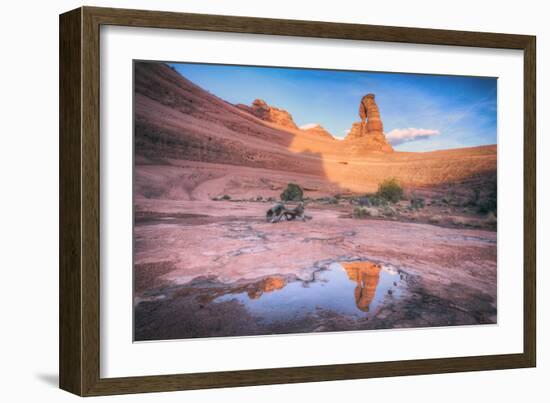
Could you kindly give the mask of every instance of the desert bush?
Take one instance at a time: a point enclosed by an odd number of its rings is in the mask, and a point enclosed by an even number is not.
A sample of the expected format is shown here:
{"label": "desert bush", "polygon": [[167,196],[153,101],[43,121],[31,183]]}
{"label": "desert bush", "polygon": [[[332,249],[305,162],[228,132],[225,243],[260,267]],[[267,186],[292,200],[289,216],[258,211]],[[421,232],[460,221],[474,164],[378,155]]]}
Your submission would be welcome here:
{"label": "desert bush", "polygon": [[378,195],[373,195],[368,198],[370,202],[371,205],[377,207],[382,207],[388,205],[388,200]]}
{"label": "desert bush", "polygon": [[396,203],[402,198],[403,194],[403,189],[396,178],[388,178],[381,182],[378,187],[377,196],[387,201],[392,203]]}
{"label": "desert bush", "polygon": [[413,198],[412,200],[411,198],[410,204],[411,208],[415,210],[421,209],[425,207],[425,200],[422,198]]}
{"label": "desert bush", "polygon": [[303,192],[302,188],[298,185],[293,183],[288,183],[287,188],[281,193],[280,197],[282,201],[302,201],[303,197]]}
{"label": "desert bush", "polygon": [[480,198],[481,192],[479,188],[474,188],[472,191],[472,197],[463,205],[467,207],[477,206],[480,200]]}
{"label": "desert bush", "polygon": [[424,198],[421,198],[419,197],[413,192],[411,196],[410,203],[410,205],[411,209],[416,210],[421,209],[425,207],[425,202]]}
{"label": "desert bush", "polygon": [[494,213],[495,217],[497,214],[497,184],[495,180],[487,185],[482,191],[478,190],[474,190],[474,196],[475,204],[478,208],[478,212],[482,214]]}
{"label": "desert bush", "polygon": [[371,205],[371,203],[369,197],[365,196],[364,197],[360,197],[356,199],[358,204],[363,207],[364,206],[370,207]]}
{"label": "desert bush", "polygon": [[483,199],[479,204],[478,208],[479,212],[485,214],[492,213],[496,215],[497,207],[497,201],[496,194],[492,195],[490,195]]}
{"label": "desert bush", "polygon": [[222,196],[221,199],[224,200],[229,200],[232,198],[228,195],[226,194]]}
{"label": "desert bush", "polygon": [[362,218],[368,215],[367,213],[367,209],[363,207],[359,206],[360,207],[355,207],[353,211],[353,217],[356,218]]}
{"label": "desert bush", "polygon": [[362,207],[383,207],[388,205],[389,201],[377,194],[368,194],[363,196],[355,198],[352,200],[354,204],[357,204]]}

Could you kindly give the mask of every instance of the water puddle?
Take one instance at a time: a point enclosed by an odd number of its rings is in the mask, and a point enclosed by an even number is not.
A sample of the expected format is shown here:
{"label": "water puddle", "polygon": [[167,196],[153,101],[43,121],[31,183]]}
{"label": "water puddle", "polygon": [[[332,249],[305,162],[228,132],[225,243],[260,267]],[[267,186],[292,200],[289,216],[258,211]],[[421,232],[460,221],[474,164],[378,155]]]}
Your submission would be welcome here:
{"label": "water puddle", "polygon": [[404,274],[392,267],[376,263],[361,261],[363,262],[351,262],[331,263],[328,268],[316,272],[313,279],[309,281],[296,280],[289,282],[282,277],[270,277],[255,283],[253,287],[245,287],[214,298],[212,302],[224,302],[236,300],[243,304],[251,314],[263,322],[268,323],[286,320],[296,320],[321,310],[330,311],[343,315],[357,317],[371,317],[375,316],[386,299],[399,298],[405,285]]}

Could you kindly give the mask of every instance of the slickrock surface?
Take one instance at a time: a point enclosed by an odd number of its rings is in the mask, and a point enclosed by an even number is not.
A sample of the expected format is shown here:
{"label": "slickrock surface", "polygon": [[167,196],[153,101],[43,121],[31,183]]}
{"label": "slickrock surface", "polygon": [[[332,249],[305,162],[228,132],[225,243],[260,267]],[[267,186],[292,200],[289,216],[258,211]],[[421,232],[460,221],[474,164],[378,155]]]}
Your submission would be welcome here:
{"label": "slickrock surface", "polygon": [[[266,223],[263,217],[267,204],[224,201],[164,201],[139,199],[137,203],[137,223],[135,228],[136,338],[140,340],[263,334],[478,324],[496,323],[496,232],[470,229],[446,228],[423,224],[343,218],[340,211],[311,207],[306,210],[313,218],[307,222]],[[292,315],[306,299],[316,297],[323,301],[323,293],[331,290],[331,280],[323,282],[322,275],[332,262],[342,262],[345,272],[338,286],[342,290],[325,303],[335,305],[329,309],[313,309],[297,319]],[[402,279],[391,295],[386,293],[375,310],[371,306],[379,280],[381,264],[393,267]],[[279,302],[271,308],[279,319],[272,323],[253,310],[255,303],[268,304],[271,300]],[[300,298],[310,287],[318,287],[311,296]],[[294,288],[292,294],[277,300],[278,295]]]}

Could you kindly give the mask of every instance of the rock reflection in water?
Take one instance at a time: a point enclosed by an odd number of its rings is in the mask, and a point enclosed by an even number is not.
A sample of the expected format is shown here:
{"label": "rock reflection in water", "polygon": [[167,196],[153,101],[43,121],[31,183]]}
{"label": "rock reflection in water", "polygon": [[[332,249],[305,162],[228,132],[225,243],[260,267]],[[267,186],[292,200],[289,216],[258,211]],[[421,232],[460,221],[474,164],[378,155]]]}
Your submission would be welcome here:
{"label": "rock reflection in water", "polygon": [[369,312],[369,308],[372,301],[375,296],[380,277],[381,265],[370,262],[347,262],[341,264],[347,273],[350,280],[354,281],[357,285],[354,292],[357,307],[364,312]]}
{"label": "rock reflection in water", "polygon": [[312,281],[288,281],[279,276],[269,277],[245,286],[240,287],[213,299],[213,303],[234,300],[241,302],[252,315],[267,323],[283,320],[295,320],[310,314],[314,314],[318,310],[326,310],[349,316],[362,317],[376,315],[377,309],[391,292],[394,297],[399,297],[399,286],[400,278],[397,271],[385,266],[369,262],[332,263],[328,269],[317,272]]}
{"label": "rock reflection in water", "polygon": [[202,303],[210,303],[221,296],[238,294],[242,293],[247,295],[252,300],[260,298],[264,293],[268,293],[282,288],[286,285],[288,281],[285,277],[279,276],[272,276],[250,283],[233,287],[228,289],[225,287],[202,288],[197,289],[197,299]]}
{"label": "rock reflection in water", "polygon": [[266,292],[270,292],[281,289],[285,286],[287,282],[285,278],[281,277],[269,277],[258,282],[247,288],[247,293],[250,299],[257,299],[262,296]]}

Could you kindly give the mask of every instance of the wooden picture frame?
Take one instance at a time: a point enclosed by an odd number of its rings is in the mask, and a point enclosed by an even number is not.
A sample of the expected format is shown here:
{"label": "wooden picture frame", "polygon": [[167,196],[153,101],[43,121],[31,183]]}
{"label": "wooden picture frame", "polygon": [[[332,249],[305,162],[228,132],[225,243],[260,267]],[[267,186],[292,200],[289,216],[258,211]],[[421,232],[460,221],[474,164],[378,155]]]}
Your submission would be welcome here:
{"label": "wooden picture frame", "polygon": [[[319,22],[101,8],[83,7],[60,15],[60,345],[60,388],[78,395],[87,396],[271,384],[305,382],[532,367],[536,365],[536,290],[535,286],[536,248],[536,118],[536,42],[534,36]],[[100,288],[99,265],[100,231],[99,113],[100,29],[102,25],[160,28],[342,39],[524,50],[524,268],[524,302],[523,353],[498,355],[333,365],[117,378],[100,378]]]}

